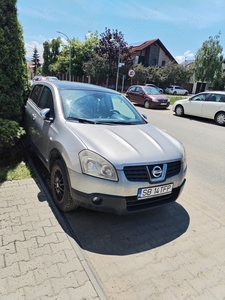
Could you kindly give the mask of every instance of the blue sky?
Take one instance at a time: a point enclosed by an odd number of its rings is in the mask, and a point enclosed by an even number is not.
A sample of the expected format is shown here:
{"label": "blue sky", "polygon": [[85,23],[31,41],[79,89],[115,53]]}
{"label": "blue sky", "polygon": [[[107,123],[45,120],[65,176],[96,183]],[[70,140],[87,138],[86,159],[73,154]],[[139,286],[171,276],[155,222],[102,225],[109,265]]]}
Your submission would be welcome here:
{"label": "blue sky", "polygon": [[70,38],[76,38],[84,42],[86,34],[90,31],[94,33],[97,31],[99,35],[104,32],[106,27],[112,31],[117,29],[124,34],[124,39],[129,45],[143,42],[149,40],[159,38],[164,45],[172,55],[179,63],[185,60],[192,60],[204,41],[221,31],[220,42],[225,54],[225,0],[140,0],[41,0],[35,1],[17,0],[18,18],[23,28],[23,36],[27,52],[27,57],[31,57],[33,52],[32,48],[37,47],[40,55],[42,55],[43,49],[43,42],[50,40],[59,36],[63,39],[65,36],[58,34],[57,31],[63,32]]}

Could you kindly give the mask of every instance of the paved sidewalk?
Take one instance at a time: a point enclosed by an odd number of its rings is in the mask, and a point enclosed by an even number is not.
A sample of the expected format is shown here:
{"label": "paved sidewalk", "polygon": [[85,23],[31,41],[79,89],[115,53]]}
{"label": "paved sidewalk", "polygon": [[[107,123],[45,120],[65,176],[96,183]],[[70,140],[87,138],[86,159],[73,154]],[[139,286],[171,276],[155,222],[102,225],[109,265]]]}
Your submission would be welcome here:
{"label": "paved sidewalk", "polygon": [[76,300],[107,299],[96,278],[84,257],[82,250],[70,236],[69,228],[58,211],[54,211],[49,205],[46,194],[40,186],[38,179],[27,179],[25,180],[13,181],[0,184],[0,291],[0,300],[9,299],[11,300],[22,299],[28,300],[33,299],[71,299]]}

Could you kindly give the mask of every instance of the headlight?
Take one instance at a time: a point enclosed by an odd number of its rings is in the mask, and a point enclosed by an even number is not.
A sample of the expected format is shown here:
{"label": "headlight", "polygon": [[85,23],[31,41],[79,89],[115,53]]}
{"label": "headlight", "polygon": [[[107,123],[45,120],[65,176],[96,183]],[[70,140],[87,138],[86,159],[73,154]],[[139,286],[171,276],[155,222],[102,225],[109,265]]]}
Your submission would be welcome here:
{"label": "headlight", "polygon": [[91,151],[87,150],[84,150],[79,153],[80,162],[82,170],[83,173],[92,176],[105,179],[114,181],[118,181],[118,179],[116,171],[113,165],[105,159],[99,155]]}
{"label": "headlight", "polygon": [[152,102],[159,102],[156,98],[152,97]]}

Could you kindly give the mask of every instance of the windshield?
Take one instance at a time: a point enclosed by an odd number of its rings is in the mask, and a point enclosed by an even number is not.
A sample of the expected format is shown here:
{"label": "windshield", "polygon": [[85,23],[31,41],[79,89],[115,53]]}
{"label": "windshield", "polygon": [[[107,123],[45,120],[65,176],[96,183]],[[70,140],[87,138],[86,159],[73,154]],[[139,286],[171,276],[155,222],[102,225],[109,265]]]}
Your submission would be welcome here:
{"label": "windshield", "polygon": [[146,122],[137,111],[127,98],[119,94],[82,90],[59,90],[60,94],[64,113],[64,117],[68,120],[81,122],[84,123],[87,119],[87,123],[102,124],[102,123],[109,124],[141,124]]}
{"label": "windshield", "polygon": [[147,86],[143,88],[146,94],[149,95],[160,95],[160,92],[154,87]]}

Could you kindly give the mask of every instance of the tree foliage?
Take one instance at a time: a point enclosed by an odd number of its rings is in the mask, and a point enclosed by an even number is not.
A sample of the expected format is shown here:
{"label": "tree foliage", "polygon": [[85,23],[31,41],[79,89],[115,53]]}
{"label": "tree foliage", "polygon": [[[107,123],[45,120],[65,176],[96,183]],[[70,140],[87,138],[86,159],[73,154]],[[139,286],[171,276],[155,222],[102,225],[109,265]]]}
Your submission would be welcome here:
{"label": "tree foliage", "polygon": [[96,84],[98,84],[100,78],[107,76],[108,70],[108,62],[105,58],[101,57],[96,53],[94,52],[89,60],[83,64],[83,69],[85,73],[89,76],[93,77],[96,81]]}
{"label": "tree foliage", "polygon": [[61,39],[59,38],[57,38],[50,41],[46,41],[43,43],[44,53],[43,51],[43,56],[44,62],[42,68],[42,74],[45,76],[52,76],[56,75],[55,66],[55,65],[57,62],[58,56],[60,52],[60,47]]}
{"label": "tree foliage", "polygon": [[36,47],[35,47],[33,51],[33,53],[32,60],[31,60],[33,64],[34,72],[35,76],[37,73],[37,68],[41,66],[40,61],[40,56]]}
{"label": "tree foliage", "polygon": [[222,76],[222,65],[223,57],[222,53],[223,49],[221,45],[220,44],[220,31],[218,34],[213,37],[211,36],[203,43],[201,48],[197,51],[197,53],[195,57],[195,78],[197,81],[206,82],[210,82],[213,84],[219,80]]}
{"label": "tree foliage", "polygon": [[7,143],[10,139],[14,144],[19,137],[23,133],[21,128],[22,114],[23,107],[26,99],[29,87],[28,86],[28,76],[25,58],[25,50],[22,35],[22,29],[17,18],[16,0],[0,0],[0,112],[1,124],[13,124],[14,131],[3,131],[3,127],[0,125],[0,135],[2,140],[4,134],[4,145],[0,144],[0,152],[13,144],[11,143]]}
{"label": "tree foliage", "polygon": [[55,71],[62,74],[68,72],[69,68],[70,58],[70,50],[71,52],[71,75],[74,76],[79,76],[84,75],[83,64],[89,60],[91,58],[94,51],[98,43],[98,40],[97,33],[92,33],[90,31],[86,37],[84,42],[79,41],[79,40],[74,38],[69,40],[67,44],[62,44],[63,49],[62,50],[57,57],[57,61],[55,65]]}
{"label": "tree foliage", "polygon": [[106,28],[105,27],[105,32],[101,33],[99,41],[98,46],[96,49],[97,54],[102,57],[106,59],[108,62],[108,76],[115,75],[117,69],[118,63],[119,53],[120,55],[120,61],[121,63],[125,63],[127,65],[131,65],[132,63],[131,56],[127,42],[125,42],[124,37],[124,36],[121,32],[116,29],[111,31],[110,29]]}

